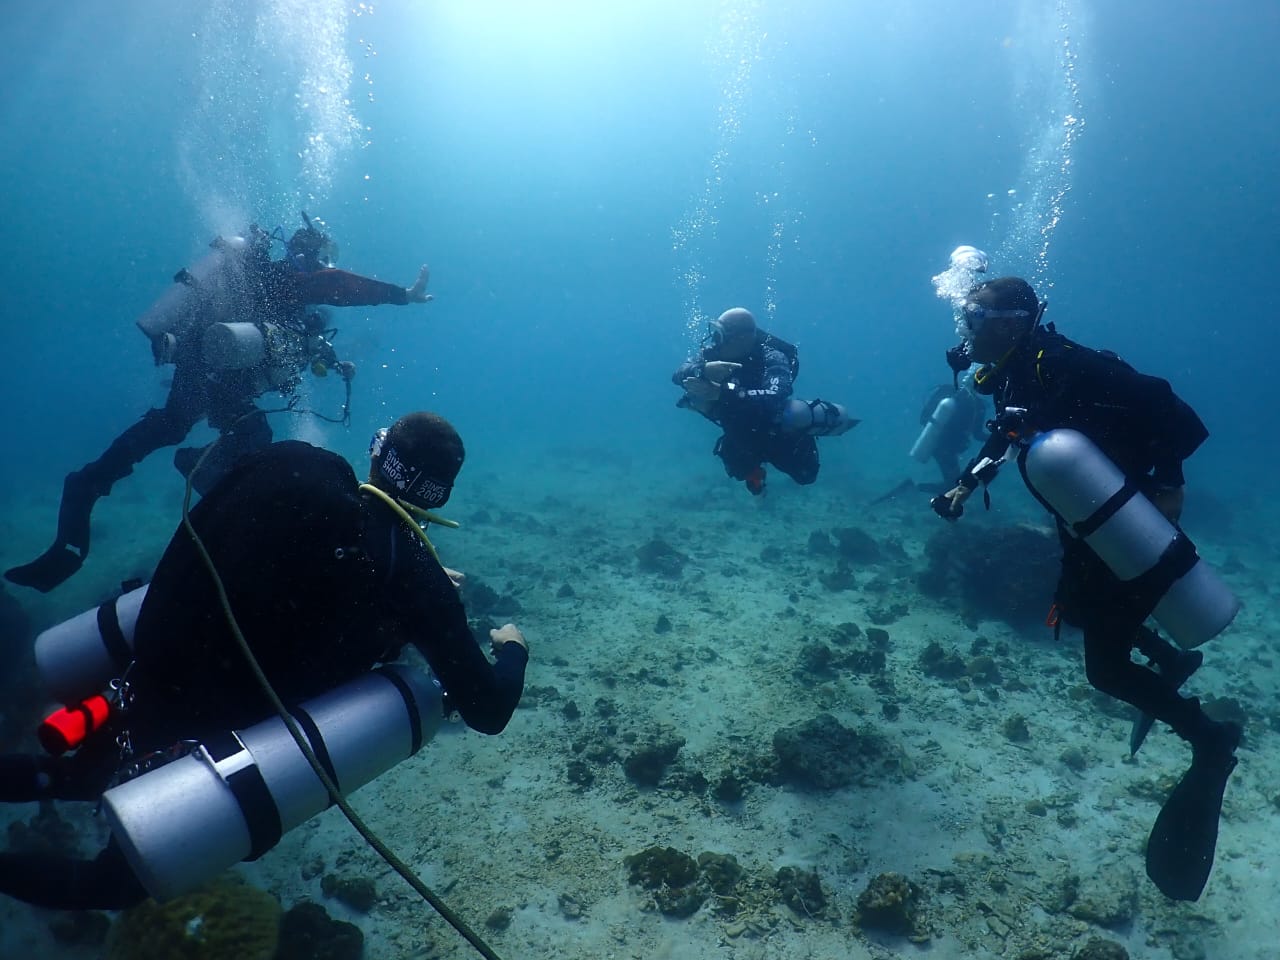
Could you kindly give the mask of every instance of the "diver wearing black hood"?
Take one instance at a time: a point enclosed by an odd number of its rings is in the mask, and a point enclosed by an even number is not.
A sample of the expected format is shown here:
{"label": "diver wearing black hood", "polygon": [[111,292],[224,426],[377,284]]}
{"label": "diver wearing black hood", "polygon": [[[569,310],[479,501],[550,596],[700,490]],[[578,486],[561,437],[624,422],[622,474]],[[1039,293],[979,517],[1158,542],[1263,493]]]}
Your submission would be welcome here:
{"label": "diver wearing black hood", "polygon": [[[489,659],[473,637],[454,573],[443,566],[412,515],[446,504],[464,458],[463,442],[449,422],[433,412],[414,412],[377,433],[371,445],[369,482],[361,485],[343,457],[299,441],[283,441],[246,457],[190,511],[190,521],[221,581],[216,583],[186,527],[178,527],[156,570],[136,620],[132,663],[117,684],[122,692],[109,720],[71,754],[60,756],[0,755],[0,802],[97,801],[118,773],[145,776],[150,765],[232,730],[243,731],[276,713],[238,646],[220,592],[275,693],[290,709],[397,658],[406,643],[418,648],[444,692],[443,708],[479,732],[496,736],[507,726],[521,697],[529,651],[523,635],[513,623],[488,631]],[[114,837],[92,861],[45,852],[0,851],[0,893],[53,909],[124,909],[146,898],[147,893]]]}
{"label": "diver wearing black hood", "polygon": [[[1113,509],[1117,511],[1136,494],[1144,495],[1175,526],[1183,506],[1183,462],[1207,439],[1208,431],[1193,409],[1175,394],[1167,381],[1137,372],[1114,353],[1082,347],[1040,322],[1046,306],[1025,279],[1006,277],[975,285],[958,311],[957,328],[965,343],[947,356],[955,370],[975,361],[983,364],[974,377],[976,388],[994,399],[996,414],[988,441],[957,479],[953,488],[932,500],[933,510],[946,519],[958,519],[970,494],[991,481],[1012,452],[1020,449],[1019,465],[1033,495],[1054,514],[1063,549],[1062,570],[1050,622],[1060,619],[1083,629],[1086,676],[1093,687],[1165,722],[1193,747],[1194,764],[1184,779],[1204,787],[1185,809],[1165,807],[1182,817],[1179,840],[1194,854],[1172,853],[1150,874],[1165,894],[1180,899],[1197,899],[1211,867],[1222,792],[1243,732],[1237,723],[1213,721],[1194,697],[1181,697],[1177,688],[1201,665],[1201,652],[1180,650],[1143,625],[1164,592],[1153,592],[1154,577],[1119,578],[1085,541],[1092,532],[1065,521],[1028,477],[1027,458],[1032,439],[1058,429],[1079,432],[1124,474],[1125,486]],[[1180,531],[1157,567],[1187,570],[1198,559],[1193,545]],[[1135,646],[1152,662],[1153,671],[1130,660]]]}
{"label": "diver wearing black hood", "polygon": [[174,285],[138,323],[151,340],[155,364],[174,364],[172,384],[164,406],[151,409],[113,441],[99,458],[65,477],[54,542],[38,559],[5,572],[8,581],[48,593],[78,571],[89,553],[92,506],[156,449],[180,444],[202,418],[220,433],[220,442],[191,475],[206,448],[184,447],[175,451],[174,466],[202,493],[212,487],[242,455],[265,447],[273,440],[270,425],[253,401],[272,389],[291,396],[299,381],[299,371],[308,367],[320,376],[332,366],[350,386],[355,364],[338,361],[326,331],[327,318],[308,305],[355,306],[427,303],[428,270],[424,265],[413,287],[406,288],[332,268],[336,245],[303,214],[306,225],[285,242],[285,257],[275,262],[269,255],[271,241],[282,237],[251,226],[247,238],[216,239],[204,261],[177,274]]}

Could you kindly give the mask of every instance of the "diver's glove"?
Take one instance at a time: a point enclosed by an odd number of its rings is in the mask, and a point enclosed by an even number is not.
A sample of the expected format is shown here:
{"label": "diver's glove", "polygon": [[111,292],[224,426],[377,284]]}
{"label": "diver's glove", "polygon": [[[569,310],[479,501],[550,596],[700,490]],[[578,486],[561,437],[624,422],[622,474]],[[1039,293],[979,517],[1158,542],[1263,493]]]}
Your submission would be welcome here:
{"label": "diver's glove", "polygon": [[336,365],[336,369],[339,373],[344,381],[350,382],[354,377],[356,373],[356,366],[353,362],[347,361],[339,361]]}
{"label": "diver's glove", "polygon": [[961,484],[954,487],[950,490],[933,498],[930,502],[931,507],[937,515],[949,521],[953,521],[962,516],[964,503],[972,493],[974,488],[967,487]]}

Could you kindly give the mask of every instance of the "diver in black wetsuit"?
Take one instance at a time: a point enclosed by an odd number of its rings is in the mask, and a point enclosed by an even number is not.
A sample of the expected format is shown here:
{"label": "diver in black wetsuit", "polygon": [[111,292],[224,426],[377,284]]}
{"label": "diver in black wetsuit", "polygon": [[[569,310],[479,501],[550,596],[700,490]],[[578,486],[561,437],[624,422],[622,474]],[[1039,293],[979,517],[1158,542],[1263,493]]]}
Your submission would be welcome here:
{"label": "diver in black wetsuit", "polygon": [[[253,401],[271,389],[290,395],[297,386],[299,371],[309,366],[318,373],[333,366],[349,384],[355,365],[338,361],[324,333],[324,317],[306,309],[309,305],[364,306],[428,302],[426,266],[412,287],[406,288],[331,268],[332,241],[309,220],[286,243],[286,257],[276,262],[268,256],[272,236],[252,226],[247,240],[215,241],[213,247],[227,251],[226,263],[217,296],[206,298],[194,316],[184,318],[180,330],[152,333],[152,349],[157,365],[171,363],[176,367],[165,406],[152,409],[114,440],[99,458],[65,477],[54,542],[37,560],[5,571],[8,581],[48,593],[79,570],[90,550],[90,517],[94,503],[155,450],[181,443],[201,418],[220,432],[220,441],[191,479],[199,493],[210,489],[240,456],[269,445],[273,435],[266,416]],[[268,343],[262,360],[246,368],[220,367],[209,359],[203,333],[219,319],[254,324]],[[206,448],[184,447],[175,451],[174,464],[188,477]],[[198,284],[185,269],[174,280],[193,287]],[[216,313],[229,303],[233,317]]]}
{"label": "diver in black wetsuit", "polygon": [[[445,711],[456,711],[471,728],[491,735],[502,732],[519,702],[528,655],[524,637],[512,623],[489,633],[496,662],[491,664],[473,638],[455,582],[420,535],[375,491],[360,487],[349,464],[334,454],[298,441],[284,441],[243,459],[191,512],[191,520],[213,559],[243,633],[280,698],[292,707],[397,657],[406,641],[418,647],[445,691]],[[210,576],[185,529],[179,527],[160,562],[136,621],[134,663],[126,674],[130,704],[70,757],[0,756],[0,801],[97,800],[124,761],[115,743],[123,734],[137,756],[230,729],[245,729],[274,713],[233,639]],[[445,504],[464,456],[462,442],[448,422],[433,414],[414,412],[374,437],[370,486],[411,507],[433,509]],[[0,892],[47,908],[121,909],[147,896],[114,842],[93,861],[38,854],[0,853]]]}
{"label": "diver in black wetsuit", "polygon": [[820,400],[802,401],[792,399],[794,381],[799,371],[797,347],[757,327],[754,317],[746,308],[731,308],[710,324],[707,345],[675,371],[671,381],[685,390],[677,405],[694,410],[723,428],[714,450],[731,478],[742,480],[753,496],[764,493],[766,479],[763,463],[771,463],[802,486],[815,482],[820,467],[815,435],[840,435],[860,422],[850,417],[842,405]]}
{"label": "diver in black wetsuit", "polygon": [[[1040,322],[1044,307],[1027,281],[1009,276],[974,286],[959,312],[957,328],[967,348],[948,353],[955,368],[975,361],[985,364],[974,377],[977,389],[994,397],[996,415],[989,440],[961,474],[952,489],[932,500],[935,511],[948,520],[958,518],[969,495],[992,480],[1014,438],[1066,427],[1084,434],[1176,526],[1184,500],[1183,463],[1209,435],[1193,409],[1176,395],[1166,380],[1138,373],[1115,354],[1080,346]],[[1177,689],[1202,662],[1199,651],[1181,651],[1143,624],[1159,599],[1138,579],[1122,582],[1055,513],[1063,552],[1062,571],[1054,604],[1058,616],[1083,630],[1086,676],[1093,687],[1165,722],[1193,747],[1193,769],[1214,769],[1225,785],[1242,732],[1238,723],[1211,720],[1195,697],[1182,697]],[[1133,663],[1129,654],[1136,647],[1160,672]],[[1210,832],[1208,812],[1186,830]],[[1216,841],[1219,789],[1216,803],[1211,803],[1212,835]],[[1180,548],[1194,550],[1189,541],[1180,540]]]}

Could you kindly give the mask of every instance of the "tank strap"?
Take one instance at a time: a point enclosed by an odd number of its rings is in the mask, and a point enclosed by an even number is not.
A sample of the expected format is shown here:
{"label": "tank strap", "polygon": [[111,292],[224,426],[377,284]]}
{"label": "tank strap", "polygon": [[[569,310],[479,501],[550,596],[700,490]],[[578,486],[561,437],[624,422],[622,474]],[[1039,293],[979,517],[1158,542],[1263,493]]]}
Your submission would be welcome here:
{"label": "tank strap", "polygon": [[133,654],[120,626],[117,608],[118,596],[98,606],[96,615],[97,625],[106,651],[116,665],[122,667],[130,663],[133,658]]}
{"label": "tank strap", "polygon": [[[278,842],[283,832],[278,809],[256,763],[247,749],[235,733],[227,731],[213,735],[203,742],[202,746],[217,773],[230,789],[244,815],[250,838],[250,851],[245,860],[257,860]],[[234,762],[240,754],[244,755],[243,764],[238,765]],[[235,769],[226,771],[224,765]]]}
{"label": "tank strap", "polygon": [[1152,567],[1126,584],[1140,600],[1139,606],[1148,612],[1152,610],[1172,585],[1190,571],[1200,559],[1195,544],[1179,529],[1175,536]]}
{"label": "tank strap", "polygon": [[1131,500],[1140,491],[1137,485],[1130,479],[1126,479],[1122,486],[1087,518],[1071,525],[1072,530],[1078,537],[1087,538],[1095,532]]}
{"label": "tank strap", "polygon": [[387,680],[393,685],[403,698],[410,722],[411,742],[410,756],[416,754],[423,745],[423,728],[422,719],[415,696],[409,685],[396,670],[384,667],[372,671]]}

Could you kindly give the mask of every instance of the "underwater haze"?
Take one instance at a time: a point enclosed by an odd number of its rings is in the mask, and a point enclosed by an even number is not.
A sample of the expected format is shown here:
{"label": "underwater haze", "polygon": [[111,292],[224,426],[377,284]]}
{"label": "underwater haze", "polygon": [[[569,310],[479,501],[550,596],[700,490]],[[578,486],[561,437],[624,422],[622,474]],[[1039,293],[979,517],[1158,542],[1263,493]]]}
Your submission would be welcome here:
{"label": "underwater haze", "polygon": [[359,438],[407,405],[438,405],[459,422],[478,454],[497,445],[578,441],[622,444],[663,468],[674,423],[668,376],[705,319],[740,303],[803,349],[806,386],[850,404],[866,423],[848,444],[868,469],[890,469],[953,334],[928,282],[954,246],[970,242],[990,252],[993,272],[1028,275],[1066,333],[1174,380],[1215,434],[1192,468],[1238,485],[1241,464],[1267,455],[1257,423],[1274,404],[1265,364],[1280,343],[1270,315],[1277,194],[1267,165],[1276,154],[1275,93],[1266,52],[1280,30],[1275,8],[1241,1],[1183,13],[1157,3],[514,3],[349,4],[220,1],[207,4],[126,3],[74,8],[16,7],[7,14],[3,93],[9,398],[3,449],[42,452],[21,482],[51,484],[163,395],[133,320],[213,237],[254,222],[293,230],[302,207],[331,225],[347,268],[408,284],[419,262],[430,262],[435,302],[425,310],[339,311],[340,338],[362,370],[354,405]]}
{"label": "underwater haze", "polygon": [[[355,3],[330,0],[119,0],[109,3],[8,3],[0,33],[0,209],[6,386],[0,433],[3,568],[26,562],[49,544],[64,479],[166,396],[172,368],[156,366],[135,321],[217,237],[320,218],[341,248],[340,268],[406,286],[429,263],[431,303],[332,309],[338,355],[356,364],[349,428],[295,412],[271,414],[273,431],[338,450],[362,472],[370,436],[408,410],[437,410],[457,426],[469,454],[452,503],[466,531],[439,543],[500,594],[520,595],[536,696],[516,717],[541,716],[537,737],[435,748],[484,758],[450,789],[480,802],[514,759],[567,739],[557,697],[627,706],[668,695],[614,664],[620,647],[659,670],[704,640],[711,649],[688,701],[751,699],[776,679],[750,679],[754,661],[713,656],[756,622],[762,649],[849,622],[878,623],[880,581],[861,583],[866,603],[800,574],[812,530],[861,527],[920,563],[939,523],[927,502],[872,504],[903,479],[937,479],[907,457],[929,390],[952,379],[944,354],[956,341],[952,310],[930,283],[961,243],[987,251],[991,275],[1031,280],[1061,333],[1171,381],[1212,435],[1187,465],[1187,522],[1245,600],[1248,659],[1211,644],[1214,686],[1255,714],[1241,802],[1222,827],[1235,853],[1211,881],[1210,920],[1143,903],[1111,923],[1077,915],[1053,952],[1031,954],[1032,940],[963,931],[937,906],[932,948],[939,957],[1075,957],[1094,936],[1121,942],[1133,957],[1273,958],[1278,926],[1253,914],[1280,897],[1280,876],[1249,848],[1275,836],[1274,749],[1279,728],[1273,636],[1278,535],[1275,359],[1280,356],[1278,3],[1243,0],[1207,4],[1101,0],[450,0]],[[731,813],[640,793],[563,783],[564,755],[546,754],[564,796],[540,793],[533,763],[494,795],[515,825],[449,819],[479,845],[418,857],[430,873],[526,830],[533,866],[507,884],[497,853],[463,909],[477,927],[500,906],[510,925],[485,928],[506,956],[744,957],[928,955],[902,937],[862,936],[849,919],[859,892],[880,869],[934,869],[923,852],[909,867],[877,862],[870,835],[910,846],[887,822],[922,799],[809,798],[799,815],[761,786]],[[709,320],[737,305],[801,351],[797,396],[841,402],[862,424],[844,436],[819,438],[823,470],[812,488],[773,474],[766,504],[751,498],[710,453],[718,431],[677,406],[672,371],[699,346]],[[628,885],[621,859],[652,843],[681,845],[687,824],[698,845],[752,860],[751,843],[821,874],[832,906],[819,935],[800,918],[754,926],[655,914]],[[127,576],[148,577],[178,521],[185,486],[165,448],[120,483],[94,516],[94,556],[66,587],[45,595],[4,585],[37,631],[99,602]],[[1081,722],[1081,745],[1104,723],[1117,748],[1090,766],[1103,800],[1082,806],[1053,856],[1134,850],[1156,808],[1127,816],[1117,719],[1097,711]],[[426,925],[397,895],[381,915],[331,908],[366,931],[366,956],[466,956],[446,935],[419,954],[405,945]],[[951,635],[966,650],[974,638],[944,606],[902,594],[914,617],[889,628],[899,653]],[[569,811],[592,841],[571,864],[548,856],[526,796]],[[94,957],[96,947],[47,940],[47,921],[6,904],[0,948]],[[939,726],[927,695],[902,693],[904,751],[932,757]],[[981,529],[1044,518],[1010,470]],[[692,563],[676,581],[635,570],[634,549],[660,536]],[[304,375],[298,406],[336,417],[344,399],[339,378]],[[1025,800],[1049,775],[995,765],[982,785]],[[252,879],[289,905],[309,893],[269,856]],[[850,699],[806,684],[777,698],[838,713]],[[658,717],[707,752],[714,739],[675,704]],[[565,888],[542,911],[536,893],[577,872],[597,891]],[[993,857],[998,846],[972,820],[953,834]],[[575,620],[536,590],[576,589]],[[776,723],[758,703],[748,733],[767,744]],[[762,567],[761,547],[784,535],[782,570]],[[1084,683],[1076,646],[1063,644],[1063,675]],[[724,602],[749,621],[731,629],[708,612]],[[587,664],[579,676],[540,673],[550,661]],[[998,757],[1023,748],[970,732]],[[737,850],[729,820],[757,817]]]}

